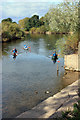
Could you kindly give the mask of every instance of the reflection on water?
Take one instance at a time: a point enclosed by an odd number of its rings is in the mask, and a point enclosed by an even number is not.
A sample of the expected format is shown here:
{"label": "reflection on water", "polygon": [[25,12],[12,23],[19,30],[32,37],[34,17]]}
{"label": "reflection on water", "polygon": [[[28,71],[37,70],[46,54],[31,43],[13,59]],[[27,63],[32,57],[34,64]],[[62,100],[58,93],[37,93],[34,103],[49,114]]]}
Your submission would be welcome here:
{"label": "reflection on water", "polygon": [[[3,104],[2,103],[3,109],[3,117],[7,118],[8,117],[14,117],[25,111],[30,109],[48,97],[53,95],[66,86],[76,80],[77,76],[76,77],[77,73],[74,74],[75,78],[74,77],[69,79],[69,74],[73,75],[73,73],[66,74],[64,78],[64,60],[63,58],[59,58],[60,63],[59,63],[53,64],[53,62],[49,56],[53,53],[52,52],[55,48],[55,44],[58,39],[62,37],[63,36],[56,35],[58,36],[50,35],[29,35],[23,40],[11,41],[13,42],[3,44],[3,50],[2,73],[3,77],[2,80],[2,84]],[[18,55],[14,61],[12,54],[11,53],[11,52],[13,48],[17,48],[18,52]],[[25,44],[31,47],[31,51],[24,50],[22,49],[24,45]],[[59,70],[59,74],[57,77],[57,64],[58,64]],[[46,91],[49,91],[48,95],[47,93],[46,95]]]}

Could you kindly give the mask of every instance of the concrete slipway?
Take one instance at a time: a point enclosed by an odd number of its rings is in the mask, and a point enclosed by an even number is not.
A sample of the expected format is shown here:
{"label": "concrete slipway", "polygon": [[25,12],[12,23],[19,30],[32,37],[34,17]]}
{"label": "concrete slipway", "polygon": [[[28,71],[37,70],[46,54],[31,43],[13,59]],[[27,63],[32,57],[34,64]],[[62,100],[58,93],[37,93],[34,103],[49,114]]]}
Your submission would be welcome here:
{"label": "concrete slipway", "polygon": [[73,104],[76,103],[77,103],[77,101],[79,98],[78,93],[78,89],[80,86],[80,79],[78,80],[65,88],[60,91],[60,92],[45,100],[41,103],[36,106],[30,110],[23,113],[16,117],[19,118],[56,118],[61,116],[62,115],[62,111],[71,110],[73,110]]}

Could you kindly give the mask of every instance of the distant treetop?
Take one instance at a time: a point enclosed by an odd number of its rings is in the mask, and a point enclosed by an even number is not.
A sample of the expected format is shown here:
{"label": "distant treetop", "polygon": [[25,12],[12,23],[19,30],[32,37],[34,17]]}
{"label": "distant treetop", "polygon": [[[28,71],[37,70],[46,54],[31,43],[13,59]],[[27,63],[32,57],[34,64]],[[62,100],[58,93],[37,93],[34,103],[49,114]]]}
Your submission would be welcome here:
{"label": "distant treetop", "polygon": [[6,22],[12,22],[12,19],[10,18],[6,18],[8,19],[3,19],[2,22],[8,21]]}

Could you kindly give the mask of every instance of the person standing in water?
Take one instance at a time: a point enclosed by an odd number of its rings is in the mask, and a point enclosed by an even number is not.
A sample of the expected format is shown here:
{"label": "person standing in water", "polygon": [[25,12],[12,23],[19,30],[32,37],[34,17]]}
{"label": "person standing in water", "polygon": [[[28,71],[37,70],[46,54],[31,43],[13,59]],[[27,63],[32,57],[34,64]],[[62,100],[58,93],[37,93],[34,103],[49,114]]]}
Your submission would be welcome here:
{"label": "person standing in water", "polygon": [[17,53],[17,49],[15,47],[12,51],[13,53]]}
{"label": "person standing in water", "polygon": [[52,59],[54,63],[55,64],[58,58],[58,54],[57,56],[56,52],[57,51],[53,52]]}
{"label": "person standing in water", "polygon": [[17,49],[15,47],[12,51],[13,53],[13,57],[16,58],[17,54]]}
{"label": "person standing in water", "polygon": [[17,49],[16,48],[14,49],[15,53],[17,53]]}

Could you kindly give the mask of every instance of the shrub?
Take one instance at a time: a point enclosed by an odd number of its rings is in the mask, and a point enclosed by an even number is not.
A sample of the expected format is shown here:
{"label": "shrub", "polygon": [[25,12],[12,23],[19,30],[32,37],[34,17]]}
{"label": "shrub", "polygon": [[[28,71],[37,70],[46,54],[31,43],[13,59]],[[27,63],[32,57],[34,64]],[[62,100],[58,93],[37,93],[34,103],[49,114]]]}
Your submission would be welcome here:
{"label": "shrub", "polygon": [[1,32],[2,36],[2,41],[5,42],[13,39],[17,39],[23,37],[24,36],[24,32],[22,31],[17,23],[13,23],[4,21],[3,23],[2,21],[2,34]]}

